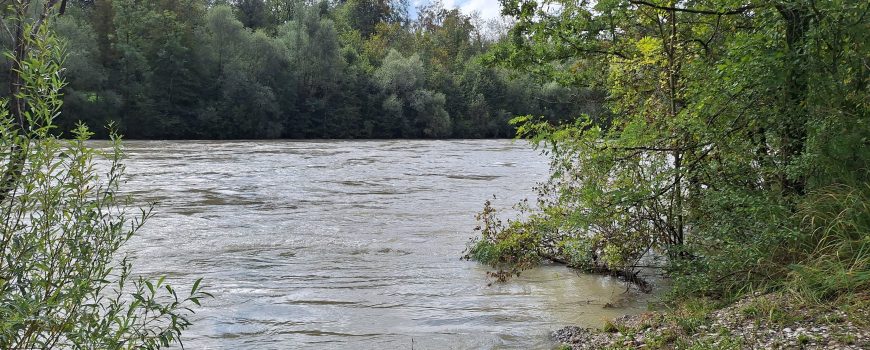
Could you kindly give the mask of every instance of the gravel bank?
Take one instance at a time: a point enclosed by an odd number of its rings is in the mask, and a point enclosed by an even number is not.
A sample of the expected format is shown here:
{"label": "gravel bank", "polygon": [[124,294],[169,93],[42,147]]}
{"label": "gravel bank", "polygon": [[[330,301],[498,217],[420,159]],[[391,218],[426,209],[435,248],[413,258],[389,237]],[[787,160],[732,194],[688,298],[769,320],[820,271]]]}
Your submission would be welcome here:
{"label": "gravel bank", "polygon": [[638,315],[620,317],[606,324],[603,330],[575,327],[565,327],[553,333],[553,339],[571,349],[677,349],[685,348],[712,349],[870,349],[870,308],[810,306],[780,295],[768,294],[743,299],[725,308],[691,315],[676,313],[649,312]]}

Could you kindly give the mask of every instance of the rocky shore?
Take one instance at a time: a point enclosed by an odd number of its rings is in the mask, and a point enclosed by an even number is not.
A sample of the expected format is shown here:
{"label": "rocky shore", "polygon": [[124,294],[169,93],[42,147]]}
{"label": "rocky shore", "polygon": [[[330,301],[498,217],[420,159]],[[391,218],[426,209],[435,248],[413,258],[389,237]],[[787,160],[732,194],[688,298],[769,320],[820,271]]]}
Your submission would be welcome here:
{"label": "rocky shore", "polygon": [[561,349],[761,349],[870,349],[870,308],[866,307],[870,302],[866,300],[836,306],[804,303],[791,297],[775,294],[766,294],[746,298],[721,309],[713,309],[701,304],[667,312],[649,312],[637,315],[624,316],[605,323],[602,330],[576,327],[565,327],[553,333],[554,340],[561,344]]}

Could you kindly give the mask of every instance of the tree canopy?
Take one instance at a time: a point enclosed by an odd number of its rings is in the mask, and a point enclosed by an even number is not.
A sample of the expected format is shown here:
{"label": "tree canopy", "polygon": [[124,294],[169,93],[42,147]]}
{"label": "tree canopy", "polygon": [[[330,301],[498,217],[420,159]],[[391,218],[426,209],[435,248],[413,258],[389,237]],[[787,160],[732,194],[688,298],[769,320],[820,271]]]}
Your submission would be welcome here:
{"label": "tree canopy", "polygon": [[127,138],[210,139],[270,138],[459,138],[512,137],[515,131],[506,122],[515,115],[542,114],[553,120],[580,113],[582,105],[572,98],[575,88],[559,85],[564,92],[553,96],[553,81],[482,64],[484,54],[496,42],[481,33],[480,20],[436,2],[420,8],[416,19],[408,17],[409,4],[398,1],[366,0],[319,2],[296,0],[244,0],[224,1],[202,0],[162,1],[109,0],[101,1],[69,0],[65,15],[52,25],[67,47],[63,114],[56,120],[61,130],[72,130],[79,120],[95,128],[98,137],[108,136],[101,126],[113,120]]}

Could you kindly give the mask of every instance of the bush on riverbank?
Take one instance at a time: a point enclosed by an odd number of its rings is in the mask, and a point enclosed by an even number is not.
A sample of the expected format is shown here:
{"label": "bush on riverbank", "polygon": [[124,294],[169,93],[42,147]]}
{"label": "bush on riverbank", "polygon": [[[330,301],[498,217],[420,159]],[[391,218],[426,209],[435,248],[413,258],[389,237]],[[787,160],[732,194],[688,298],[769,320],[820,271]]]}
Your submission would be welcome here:
{"label": "bush on riverbank", "polygon": [[[162,278],[155,280],[134,276],[129,256],[122,249],[150,215],[150,210],[130,211],[127,199],[118,191],[124,172],[120,139],[113,133],[111,146],[107,151],[90,147],[85,143],[92,134],[85,126],[79,125],[66,141],[55,137],[53,121],[61,107],[63,45],[42,21],[52,20],[55,2],[46,2],[40,22],[34,22],[28,9],[37,6],[29,1],[21,1],[9,6],[13,14],[5,13],[3,20],[17,30],[15,53],[8,55],[13,67],[14,94],[0,103],[0,157],[3,161],[0,185],[0,349],[155,349],[180,343],[181,331],[190,326],[191,307],[209,294],[201,290],[198,279],[189,290],[177,291]],[[102,159],[108,167],[97,165],[96,159]]]}
{"label": "bush on riverbank", "polygon": [[[672,297],[676,299],[690,295],[704,295],[726,298],[738,297],[750,291],[788,290],[812,301],[824,301],[836,299],[841,296],[870,289],[870,199],[870,185],[865,183],[854,186],[836,184],[819,189],[801,199],[792,215],[778,224],[770,225],[773,220],[750,215],[742,217],[742,222],[754,222],[771,226],[758,235],[716,246],[718,251],[705,253],[706,259],[681,264]],[[721,211],[728,216],[739,214],[732,211]]]}
{"label": "bush on riverbank", "polygon": [[866,66],[870,43],[865,33],[868,23],[866,2],[848,0],[825,3],[791,0],[772,2],[698,1],[684,4],[656,1],[611,1],[568,5],[556,11],[530,0],[507,3],[505,11],[518,21],[512,32],[513,41],[495,48],[491,61],[516,68],[533,69],[551,79],[560,79],[582,86],[593,86],[608,96],[608,113],[579,116],[574,122],[555,124],[533,116],[515,118],[519,136],[530,140],[551,159],[551,177],[539,186],[537,202],[504,226],[483,225],[482,234],[469,246],[469,256],[495,268],[494,276],[511,276],[545,258],[592,271],[616,274],[636,282],[642,268],[659,268],[675,279],[668,299],[675,303],[704,296],[725,303],[755,292],[785,292],[808,303],[822,304],[847,297],[870,287],[870,184],[870,148],[869,77]]}

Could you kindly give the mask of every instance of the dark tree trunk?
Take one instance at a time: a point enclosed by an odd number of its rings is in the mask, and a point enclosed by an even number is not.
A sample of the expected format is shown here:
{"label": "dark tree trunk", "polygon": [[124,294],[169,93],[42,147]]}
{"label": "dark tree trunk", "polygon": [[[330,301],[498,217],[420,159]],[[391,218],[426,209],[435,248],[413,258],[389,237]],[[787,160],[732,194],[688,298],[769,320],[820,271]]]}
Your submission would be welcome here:
{"label": "dark tree trunk", "polygon": [[[36,17],[31,17],[30,10],[31,1],[17,1],[14,5],[14,11],[11,24],[11,32],[12,58],[9,63],[9,76],[8,80],[9,98],[8,104],[10,116],[17,124],[16,134],[21,135],[31,126],[26,122],[27,104],[26,98],[21,95],[24,87],[21,75],[22,65],[28,54],[30,40],[45,23],[53,8],[60,2],[60,14],[64,12],[67,0],[47,0],[43,3],[41,11]],[[22,172],[26,158],[26,150],[22,149],[23,145],[15,141],[9,146],[8,156],[0,183],[0,202],[7,199],[16,185],[16,180]],[[7,18],[1,19],[6,22]]]}
{"label": "dark tree trunk", "polygon": [[785,23],[786,28],[786,46],[787,52],[785,59],[786,74],[782,107],[784,119],[781,124],[780,134],[783,144],[782,149],[780,179],[786,194],[805,194],[805,181],[804,177],[794,178],[787,175],[785,169],[787,165],[794,161],[802,154],[807,135],[806,124],[806,110],[802,107],[807,95],[808,84],[806,75],[802,65],[805,61],[804,43],[810,24],[810,11],[805,5],[794,3],[776,5],[777,9]]}

